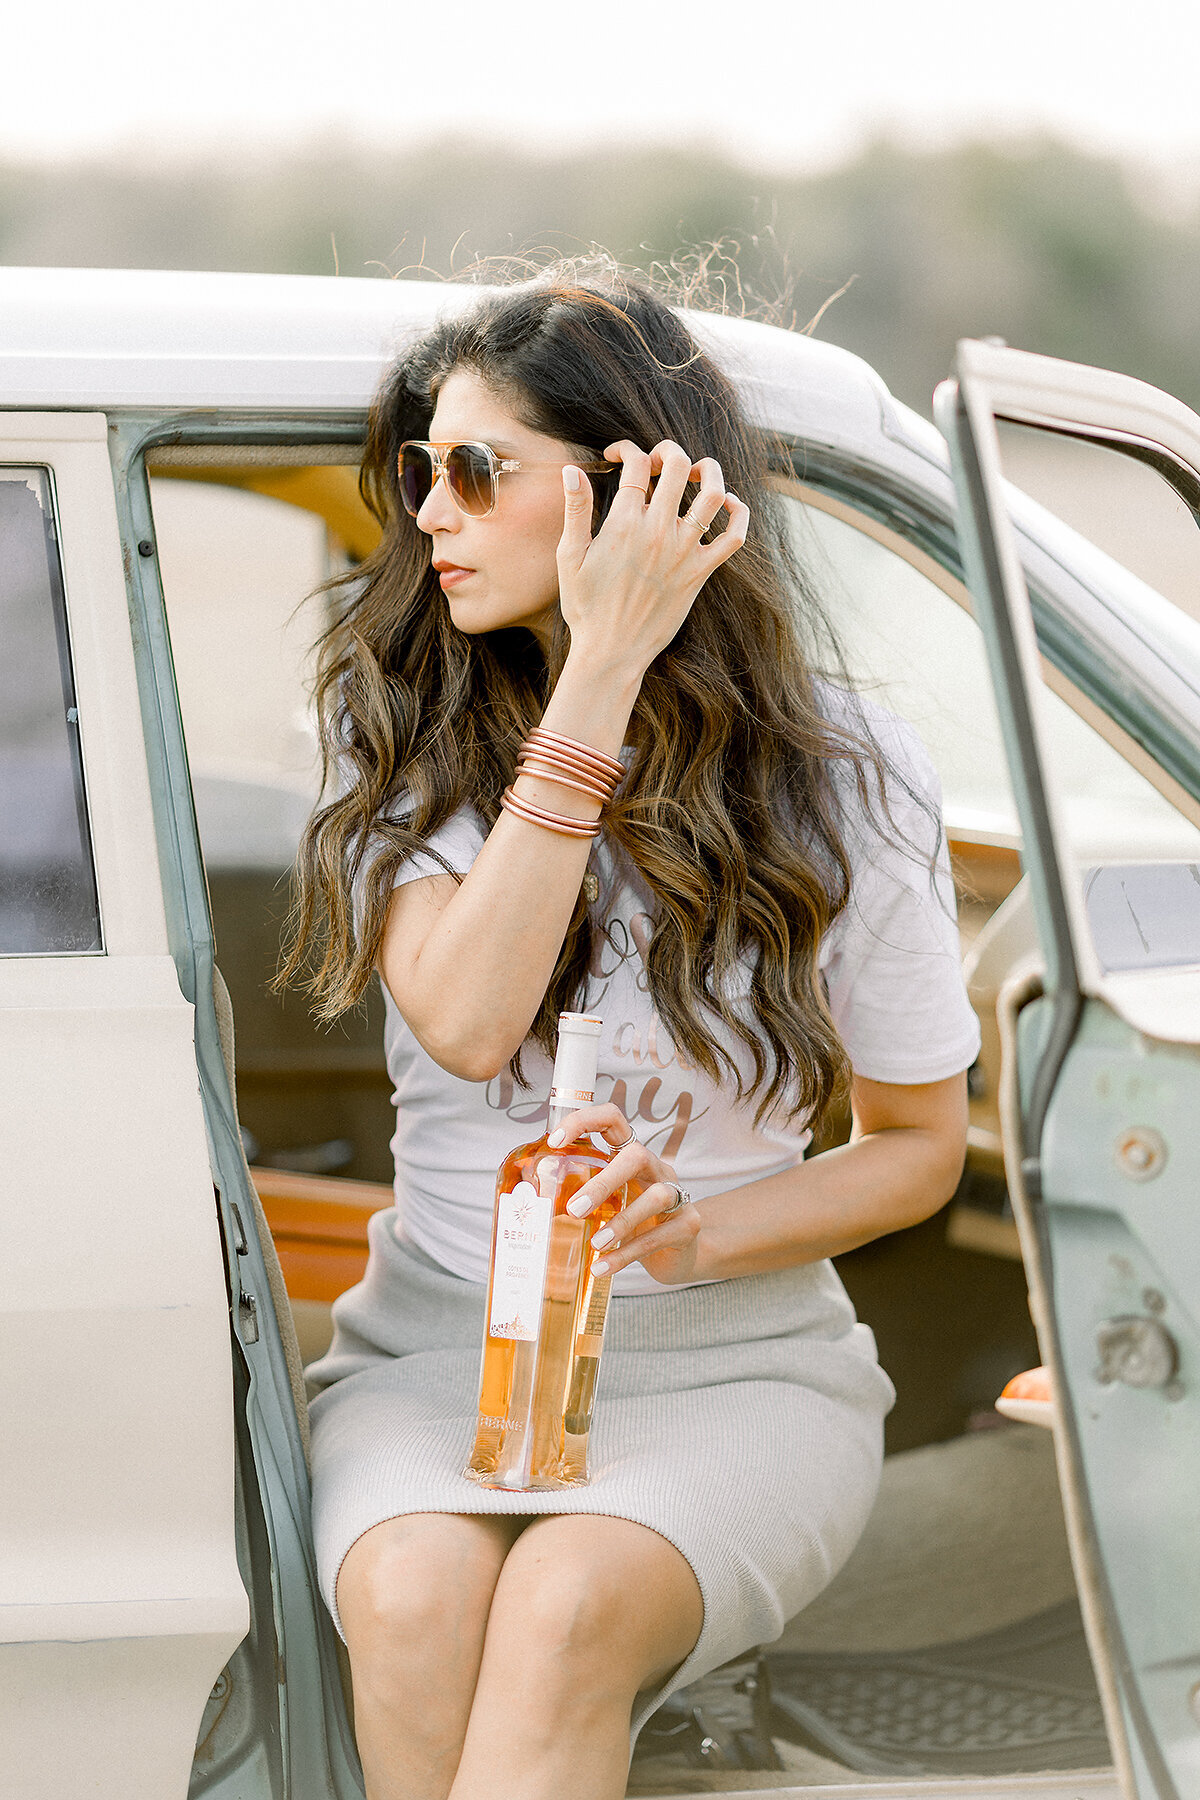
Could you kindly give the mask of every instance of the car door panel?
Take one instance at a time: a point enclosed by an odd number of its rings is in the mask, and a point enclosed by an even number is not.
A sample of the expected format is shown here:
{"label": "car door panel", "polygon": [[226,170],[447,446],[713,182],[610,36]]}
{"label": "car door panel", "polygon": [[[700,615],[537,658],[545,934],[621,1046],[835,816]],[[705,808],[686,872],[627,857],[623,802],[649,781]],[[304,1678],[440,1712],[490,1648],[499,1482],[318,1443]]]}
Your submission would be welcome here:
{"label": "car door panel", "polygon": [[[183,989],[195,1006],[195,1067],[209,1146],[211,1177],[221,1227],[233,1338],[232,1408],[236,1435],[237,1538],[241,1573],[250,1595],[250,1631],[213,1686],[201,1722],[190,1792],[207,1800],[239,1800],[244,1793],[296,1800],[330,1800],[362,1794],[357,1759],[342,1699],[334,1629],[317,1589],[309,1514],[305,1400],[296,1338],[277,1257],[246,1165],[233,1094],[233,1023],[224,984],[216,966],[213,929],[159,567],[145,456],[155,444],[188,436],[235,442],[246,433],[246,421],[150,414],[122,416],[110,433],[114,487],[128,579],[129,604],[139,642],[137,669],[163,880],[168,939]],[[298,435],[297,421],[255,420],[254,437],[290,441]],[[334,441],[348,433],[341,420],[329,432]]]}
{"label": "car door panel", "polygon": [[185,1791],[197,1726],[214,1678],[247,1628],[248,1609],[235,1555],[228,1301],[195,1063],[194,1018],[169,951],[104,419],[94,415],[6,415],[0,429],[0,464],[46,470],[57,508],[47,527],[59,552],[104,950],[0,957],[0,1083],[5,1207],[0,1280],[0,1353],[5,1371],[5,1455],[0,1461],[0,1725],[4,1783],[23,1800],[56,1800],[69,1791],[124,1800],[154,1800]]}
{"label": "car door panel", "polygon": [[[1106,968],[1088,904],[1088,873],[1066,830],[1040,722],[1039,636],[1017,555],[1001,475],[995,424],[997,417],[1123,445],[1170,476],[1178,491],[1200,501],[1200,422],[1177,402],[1124,378],[981,345],[960,345],[957,382],[940,389],[936,409],[954,459],[966,556],[990,658],[1023,833],[1043,971],[1015,980],[1001,996],[1004,1148],[1043,1353],[1053,1372],[1059,1405],[1058,1454],[1079,1585],[1118,1768],[1127,1794],[1169,1800],[1200,1789],[1200,1581],[1194,1556],[1196,1494],[1200,1489],[1200,1257],[1193,1220],[1200,1095],[1200,978],[1168,960],[1158,967],[1149,937],[1138,967]],[[1172,778],[1200,792],[1200,711],[1193,677],[1200,666],[1189,620],[1175,623],[1174,705],[1152,703],[1133,663],[1109,669],[1111,707],[1136,722],[1143,746],[1172,743]],[[1104,662],[1104,645],[1092,645],[1094,664]],[[1147,633],[1143,662],[1157,650]]]}

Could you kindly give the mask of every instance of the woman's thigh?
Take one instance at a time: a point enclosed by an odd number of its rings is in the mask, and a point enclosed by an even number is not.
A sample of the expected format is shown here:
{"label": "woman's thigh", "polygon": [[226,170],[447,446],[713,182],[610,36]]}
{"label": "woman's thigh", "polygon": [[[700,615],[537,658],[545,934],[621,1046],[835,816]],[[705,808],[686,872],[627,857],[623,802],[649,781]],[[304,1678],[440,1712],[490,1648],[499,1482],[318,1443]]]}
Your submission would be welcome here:
{"label": "woman's thigh", "polygon": [[517,1652],[572,1681],[586,1668],[590,1679],[600,1673],[600,1661],[614,1689],[632,1698],[639,1689],[661,1683],[692,1651],[704,1622],[703,1600],[695,1574],[682,1552],[652,1529],[616,1516],[583,1514],[544,1515],[531,1520],[506,1555],[494,1592],[488,1622],[484,1672],[503,1667],[505,1658]]}

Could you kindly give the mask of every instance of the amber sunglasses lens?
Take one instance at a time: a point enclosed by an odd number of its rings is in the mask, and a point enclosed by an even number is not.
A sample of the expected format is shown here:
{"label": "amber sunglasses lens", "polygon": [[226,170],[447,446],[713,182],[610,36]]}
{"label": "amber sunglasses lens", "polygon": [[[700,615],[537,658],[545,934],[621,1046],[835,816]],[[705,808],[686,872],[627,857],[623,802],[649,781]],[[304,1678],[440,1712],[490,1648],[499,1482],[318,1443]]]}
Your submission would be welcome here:
{"label": "amber sunglasses lens", "polygon": [[465,443],[454,446],[446,456],[446,474],[452,494],[464,512],[474,516],[483,516],[491,512],[495,503],[496,495],[490,460],[483,445]]}
{"label": "amber sunglasses lens", "polygon": [[433,465],[429,452],[418,446],[410,444],[404,446],[401,453],[399,471],[399,482],[401,498],[407,512],[414,517],[429,496],[433,483]]}

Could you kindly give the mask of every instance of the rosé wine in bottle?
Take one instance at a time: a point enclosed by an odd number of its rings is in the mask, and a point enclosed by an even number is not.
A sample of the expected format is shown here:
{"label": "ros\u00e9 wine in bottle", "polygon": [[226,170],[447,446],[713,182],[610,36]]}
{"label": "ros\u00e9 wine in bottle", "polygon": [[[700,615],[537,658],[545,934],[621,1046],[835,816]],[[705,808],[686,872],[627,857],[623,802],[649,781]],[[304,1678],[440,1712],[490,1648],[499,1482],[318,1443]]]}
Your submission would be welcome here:
{"label": "ros\u00e9 wine in bottle", "polygon": [[587,1449],[611,1280],[590,1274],[592,1234],[626,1203],[624,1187],[585,1219],[566,1212],[566,1203],[616,1152],[594,1147],[589,1138],[554,1150],[546,1140],[569,1113],[593,1100],[602,1020],[582,1014],[562,1013],[545,1136],[512,1150],[498,1172],[475,1447],[463,1474],[485,1486],[537,1491],[587,1482]]}

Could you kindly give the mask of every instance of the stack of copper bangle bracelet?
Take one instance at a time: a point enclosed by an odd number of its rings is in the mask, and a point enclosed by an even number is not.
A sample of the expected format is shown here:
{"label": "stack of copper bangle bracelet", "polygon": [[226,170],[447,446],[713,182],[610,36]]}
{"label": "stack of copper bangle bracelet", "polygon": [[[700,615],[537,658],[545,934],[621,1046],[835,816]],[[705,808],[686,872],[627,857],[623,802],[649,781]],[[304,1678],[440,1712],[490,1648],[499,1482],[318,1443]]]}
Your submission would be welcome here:
{"label": "stack of copper bangle bracelet", "polygon": [[[523,772],[549,780],[599,801],[602,807],[610,802],[625,772],[624,764],[578,741],[538,726],[533,729],[520,749],[517,765],[518,778]],[[502,806],[516,816],[566,836],[593,839],[600,835],[600,821],[589,821],[550,811],[517,795],[511,785],[502,796]]]}

